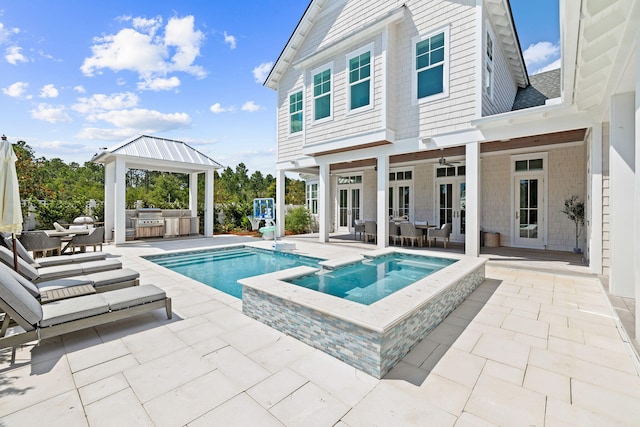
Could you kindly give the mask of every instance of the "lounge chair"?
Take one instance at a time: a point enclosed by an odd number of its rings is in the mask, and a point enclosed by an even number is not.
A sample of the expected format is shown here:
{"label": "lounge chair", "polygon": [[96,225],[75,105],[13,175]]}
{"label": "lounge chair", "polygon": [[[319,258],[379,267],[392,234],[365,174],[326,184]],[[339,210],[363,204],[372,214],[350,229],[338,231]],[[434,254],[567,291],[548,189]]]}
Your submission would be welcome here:
{"label": "lounge chair", "polygon": [[444,246],[445,249],[449,240],[452,228],[452,223],[444,223],[441,228],[432,228],[428,229],[427,236],[429,243],[429,247],[431,247],[431,243],[433,239],[434,245],[437,238],[442,238]]}
{"label": "lounge chair", "polygon": [[[31,256],[25,246],[21,242],[20,240],[16,240],[16,247],[18,256],[36,268],[53,266],[84,262],[105,260],[107,255],[104,253],[83,253],[63,255],[45,257],[37,260]],[[8,236],[4,236],[4,244],[8,249],[12,250],[13,246],[13,242],[10,233]]]}
{"label": "lounge chair", "polygon": [[[122,268],[122,264],[118,260],[112,259],[107,259],[99,261],[94,261],[44,267],[37,268],[32,265],[20,257],[18,257],[18,272],[26,278],[34,282],[38,282],[86,274],[118,269]],[[14,267],[13,252],[4,247],[0,247],[0,261],[12,268]]]}
{"label": "lounge chair", "polygon": [[[15,362],[15,351],[17,346],[31,341],[44,339],[116,321],[157,309],[165,308],[168,319],[172,318],[171,301],[162,290],[153,285],[145,285],[57,301],[41,306],[38,300],[34,297],[5,269],[0,269],[0,309],[5,312],[0,327],[0,348],[13,348],[11,362]],[[15,331],[13,335],[6,336],[8,329],[14,321],[24,331]]]}
{"label": "lounge chair", "polygon": [[27,279],[4,264],[0,263],[0,270],[8,271],[30,294],[38,299],[43,303],[89,293],[100,293],[139,285],[139,273],[129,268],[108,271],[35,283]]}

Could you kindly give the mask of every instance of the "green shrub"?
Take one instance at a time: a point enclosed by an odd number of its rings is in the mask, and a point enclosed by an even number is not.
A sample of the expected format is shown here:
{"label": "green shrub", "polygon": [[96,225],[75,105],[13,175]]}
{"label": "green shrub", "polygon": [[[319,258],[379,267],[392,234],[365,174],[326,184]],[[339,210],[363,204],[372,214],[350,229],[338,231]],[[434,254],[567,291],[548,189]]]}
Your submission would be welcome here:
{"label": "green shrub", "polygon": [[292,209],[287,212],[285,219],[285,230],[295,234],[300,234],[305,233],[309,231],[311,227],[312,219],[310,211],[304,206],[300,206]]}

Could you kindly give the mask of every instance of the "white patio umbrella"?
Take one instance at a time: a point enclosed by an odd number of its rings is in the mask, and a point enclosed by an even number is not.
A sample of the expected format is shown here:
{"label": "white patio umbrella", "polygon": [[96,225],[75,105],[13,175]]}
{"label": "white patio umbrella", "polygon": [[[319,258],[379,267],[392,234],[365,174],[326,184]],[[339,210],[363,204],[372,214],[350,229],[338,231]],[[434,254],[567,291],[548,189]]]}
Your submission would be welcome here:
{"label": "white patio umbrella", "polygon": [[20,201],[19,186],[15,164],[17,158],[12,146],[7,140],[6,136],[2,135],[0,142],[0,232],[7,232],[12,233],[13,241],[14,263],[14,267],[17,272],[18,268],[18,263],[16,247],[16,238],[15,234],[22,231],[22,224],[23,220]]}

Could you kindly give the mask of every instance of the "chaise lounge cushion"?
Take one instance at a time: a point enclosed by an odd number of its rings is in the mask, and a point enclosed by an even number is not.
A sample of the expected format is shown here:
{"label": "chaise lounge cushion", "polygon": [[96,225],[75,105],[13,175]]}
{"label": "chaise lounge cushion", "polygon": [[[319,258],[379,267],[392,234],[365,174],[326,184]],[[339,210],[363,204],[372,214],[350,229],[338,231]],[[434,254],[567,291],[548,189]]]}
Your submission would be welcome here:
{"label": "chaise lounge cushion", "polygon": [[10,275],[29,292],[32,296],[36,297],[40,297],[40,291],[38,287],[33,283],[4,264],[0,263],[0,269],[6,272]]}
{"label": "chaise lounge cushion", "polygon": [[42,308],[37,299],[30,295],[28,291],[20,284],[8,270],[4,268],[0,268],[0,307],[6,312],[24,329],[28,331],[35,329],[35,325],[42,319],[43,315]]}
{"label": "chaise lounge cushion", "polygon": [[40,293],[49,291],[77,286],[89,285],[93,285],[93,283],[88,276],[81,276],[83,275],[66,278],[63,278],[40,282],[36,285]]}
{"label": "chaise lounge cushion", "polygon": [[113,259],[108,259],[100,261],[94,261],[83,263],[78,263],[47,267],[44,267],[37,270],[38,278],[33,280],[36,283],[60,278],[85,274],[121,269],[122,265],[120,261]]}
{"label": "chaise lounge cushion", "polygon": [[80,263],[84,274],[88,274],[122,268],[121,262],[115,259],[107,259],[99,261],[92,261]]}
{"label": "chaise lounge cushion", "polygon": [[80,319],[109,312],[109,303],[101,296],[104,294],[93,294],[84,296],[56,301],[50,303],[42,306],[43,318],[40,323],[41,328]]}
{"label": "chaise lounge cushion", "polygon": [[117,283],[133,281],[139,278],[140,274],[136,271],[131,269],[126,268],[124,269],[112,270],[96,273],[85,275],[84,277],[91,281],[96,290],[99,292],[100,287],[116,284]]}
{"label": "chaise lounge cushion", "polygon": [[[23,259],[36,268],[38,267],[38,262],[32,257],[24,246],[20,241],[21,240],[16,239],[16,248],[19,257]],[[13,237],[4,237],[6,247],[13,251]]]}
{"label": "chaise lounge cushion", "polygon": [[[30,280],[34,280],[39,277],[38,270],[32,266],[26,261],[20,257],[18,257],[18,261],[19,273],[21,274]],[[13,267],[14,263],[13,252],[8,249],[4,247],[0,247],[0,259],[6,266]]]}
{"label": "chaise lounge cushion", "polygon": [[80,253],[69,255],[64,255],[47,257],[39,259],[37,262],[41,267],[46,267],[58,265],[65,265],[75,263],[87,262],[92,261],[98,261],[106,259],[106,254],[98,252],[88,252],[84,253]]}
{"label": "chaise lounge cushion", "polygon": [[103,296],[108,303],[111,310],[119,310],[143,304],[166,299],[166,293],[154,285],[141,285],[99,294],[99,295]]}

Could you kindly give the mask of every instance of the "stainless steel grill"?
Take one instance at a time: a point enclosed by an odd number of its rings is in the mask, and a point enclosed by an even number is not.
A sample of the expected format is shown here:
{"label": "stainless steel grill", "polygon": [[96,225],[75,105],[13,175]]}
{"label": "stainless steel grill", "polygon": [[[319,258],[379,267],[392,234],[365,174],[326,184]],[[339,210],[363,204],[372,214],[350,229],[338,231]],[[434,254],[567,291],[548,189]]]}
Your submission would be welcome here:
{"label": "stainless steel grill", "polygon": [[145,237],[162,237],[164,233],[164,220],[161,209],[151,208],[142,208],[136,210],[135,227],[135,232],[136,238]]}

